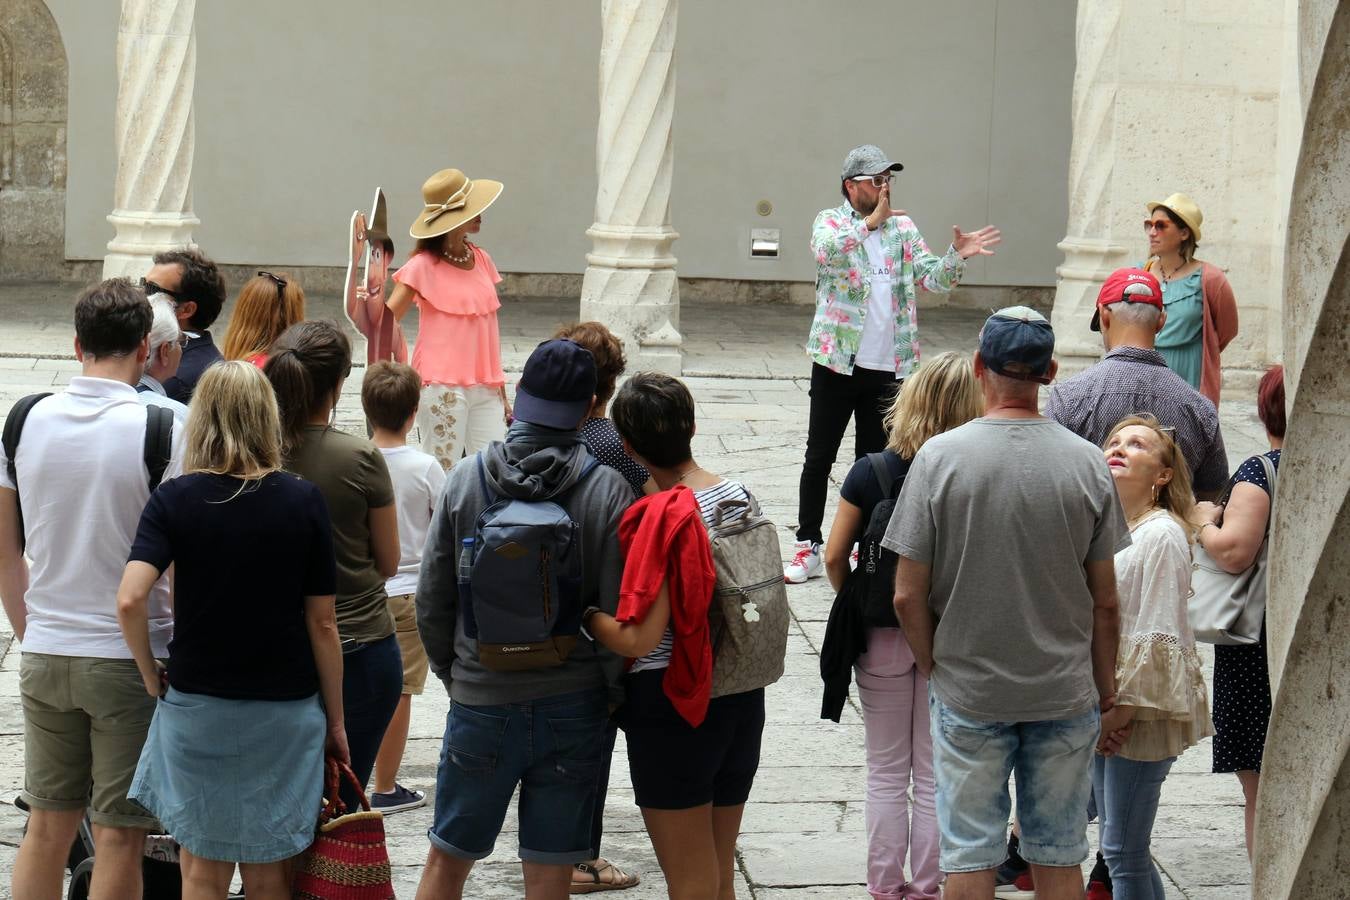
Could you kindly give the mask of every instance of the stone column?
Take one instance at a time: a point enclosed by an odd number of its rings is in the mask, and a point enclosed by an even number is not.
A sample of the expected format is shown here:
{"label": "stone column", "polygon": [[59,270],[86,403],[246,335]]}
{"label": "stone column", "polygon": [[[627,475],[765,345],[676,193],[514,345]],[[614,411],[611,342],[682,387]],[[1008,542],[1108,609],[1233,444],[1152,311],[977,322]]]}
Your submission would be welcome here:
{"label": "stone column", "polygon": [[1111,239],[1111,191],[1115,167],[1115,115],[1118,90],[1115,60],[1122,12],[1118,0],[1080,0],[1077,9],[1075,45],[1077,61],[1072,98],[1072,140],[1069,171],[1069,213],[1067,235],[1058,246],[1065,254],[1065,262],[1056,269],[1058,277],[1052,318],[1062,375],[1068,375],[1096,361],[1103,350],[1100,338],[1088,329],[1098,290],[1108,273],[1124,264],[1130,247]]}
{"label": "stone column", "polygon": [[675,43],[678,0],[602,0],[603,31],[600,58],[600,111],[597,144],[598,183],[594,224],[587,232],[593,243],[582,285],[580,318],[602,321],[625,342],[631,368],[681,373],[678,284],[672,245],[679,235],[671,227],[669,206],[673,161],[673,123],[675,92]]}
{"label": "stone column", "polygon": [[115,128],[117,159],[114,208],[108,219],[117,230],[104,261],[104,277],[122,276],[139,277],[149,268],[153,254],[161,250],[192,245],[192,229],[201,222],[192,212],[191,174],[195,141],[193,110],[196,52],[194,30],[195,0],[123,0],[117,47],[118,89]]}
{"label": "stone column", "polygon": [[1250,397],[1256,377],[1278,351],[1279,301],[1285,284],[1277,266],[1284,238],[1279,226],[1287,196],[1280,185],[1276,137],[1279,126],[1286,14],[1285,3],[1268,0],[1169,0],[1165,3],[1128,0],[1079,0],[1077,7],[1076,64],[1070,173],[1070,211],[1052,319],[1064,366],[1069,370],[1101,354],[1099,339],[1086,328],[1101,280],[1113,268],[1144,259],[1148,244],[1142,229],[1147,203],[1177,191],[1191,195],[1205,214],[1198,256],[1226,271],[1238,302],[1239,334],[1223,353],[1228,395]]}
{"label": "stone column", "polygon": [[1350,118],[1350,5],[1333,0],[1301,0],[1298,13],[1300,63],[1307,112],[1290,201],[1284,269],[1284,353],[1288,428],[1281,463],[1272,543],[1267,616],[1268,654],[1273,706],[1264,755],[1258,806],[1253,897],[1265,898],[1344,896],[1350,844],[1350,646],[1350,467],[1346,463],[1345,436],[1350,433],[1350,376],[1345,367],[1350,320],[1350,140],[1345,124]]}

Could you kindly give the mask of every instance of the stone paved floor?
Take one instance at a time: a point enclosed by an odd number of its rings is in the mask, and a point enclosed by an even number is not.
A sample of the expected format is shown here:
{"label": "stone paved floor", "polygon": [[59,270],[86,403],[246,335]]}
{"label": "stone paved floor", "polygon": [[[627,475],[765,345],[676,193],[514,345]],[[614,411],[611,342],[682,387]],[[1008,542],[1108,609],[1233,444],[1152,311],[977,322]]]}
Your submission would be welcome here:
{"label": "stone paved floor", "polygon": [[[786,676],[770,689],[761,767],[746,815],[739,851],[738,896],[762,899],[865,898],[863,727],[856,702],[849,704],[839,725],[819,720],[818,652],[832,595],[823,578],[789,590],[794,613]],[[792,542],[798,474],[806,428],[808,366],[798,344],[809,323],[810,310],[798,306],[685,306],[686,378],[698,402],[697,461],[710,470],[746,482],[778,524],[784,549]],[[1248,871],[1242,845],[1241,796],[1235,778],[1209,775],[1209,742],[1183,755],[1166,783],[1154,837],[1155,856],[1164,873],[1169,899],[1216,900],[1245,896]],[[25,393],[58,387],[79,369],[71,354],[70,314],[74,285],[0,286],[0,410]],[[8,804],[22,783],[22,718],[17,699],[18,647],[0,622],[0,695],[10,700],[0,705],[0,872],[9,873],[23,818]],[[633,899],[665,897],[663,881],[631,795],[621,735],[609,796],[604,854],[643,875],[643,885],[621,895]],[[560,322],[574,318],[575,301],[507,299],[500,314],[506,367],[517,372],[529,351]],[[412,734],[400,780],[412,787],[431,792],[447,702],[435,680],[414,704]],[[412,897],[426,850],[430,811],[424,808],[389,818],[388,829],[399,897]],[[513,810],[494,855],[475,869],[468,896],[489,898],[521,896]],[[964,310],[924,309],[920,316],[926,350],[970,349],[983,314]],[[1262,433],[1251,403],[1226,400],[1221,411],[1231,464],[1261,449]],[[344,391],[338,424],[359,429],[358,377]],[[334,298],[310,298],[310,317],[337,316]],[[842,460],[834,469],[836,485],[847,469]],[[0,898],[8,898],[8,877],[2,877]]]}

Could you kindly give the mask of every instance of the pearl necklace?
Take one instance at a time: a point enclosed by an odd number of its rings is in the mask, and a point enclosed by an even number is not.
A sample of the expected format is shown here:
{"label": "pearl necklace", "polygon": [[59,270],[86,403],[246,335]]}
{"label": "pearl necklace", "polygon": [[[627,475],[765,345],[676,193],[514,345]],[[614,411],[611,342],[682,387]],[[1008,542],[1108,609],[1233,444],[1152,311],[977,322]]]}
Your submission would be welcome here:
{"label": "pearl necklace", "polygon": [[457,256],[449,252],[448,249],[442,248],[441,253],[443,258],[452,263],[460,265],[464,265],[470,261],[472,257],[472,245],[467,241],[465,241],[465,250],[463,256]]}

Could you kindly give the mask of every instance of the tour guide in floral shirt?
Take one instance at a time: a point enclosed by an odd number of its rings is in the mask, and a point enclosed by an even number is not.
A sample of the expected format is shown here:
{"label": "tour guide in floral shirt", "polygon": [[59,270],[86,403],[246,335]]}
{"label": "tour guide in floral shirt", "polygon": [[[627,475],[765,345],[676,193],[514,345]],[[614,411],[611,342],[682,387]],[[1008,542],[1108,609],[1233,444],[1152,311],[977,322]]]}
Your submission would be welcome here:
{"label": "tour guide in floral shirt", "polygon": [[820,549],[828,477],[850,417],[855,419],[855,458],[884,449],[886,442],[882,418],[901,381],[917,367],[919,360],[915,290],[916,281],[930,292],[948,292],[958,284],[965,268],[965,260],[975,255],[992,255],[1001,233],[991,226],[967,234],[953,226],[954,240],[943,256],[933,255],[911,218],[890,206],[891,175],[903,168],[874,145],[863,145],[849,152],[843,164],[841,190],[846,203],[818,214],[812,230],[811,248],[818,265],[816,311],[806,346],[812,365],[807,446],[799,487],[799,513],[794,556],[783,572],[788,583],[801,583],[822,572]]}

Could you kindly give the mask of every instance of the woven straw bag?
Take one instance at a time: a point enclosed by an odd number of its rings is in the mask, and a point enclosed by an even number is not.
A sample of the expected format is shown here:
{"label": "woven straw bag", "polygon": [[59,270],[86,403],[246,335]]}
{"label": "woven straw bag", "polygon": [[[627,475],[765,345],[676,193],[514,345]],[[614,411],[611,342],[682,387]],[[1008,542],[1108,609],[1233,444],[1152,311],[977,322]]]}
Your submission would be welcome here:
{"label": "woven straw bag", "polygon": [[[319,817],[315,840],[302,856],[293,881],[293,897],[297,900],[393,900],[392,876],[381,812],[373,811],[359,781],[349,766],[330,757],[326,759],[325,798]],[[361,810],[349,813],[339,797],[339,777],[346,779],[355,789],[361,800]]]}

